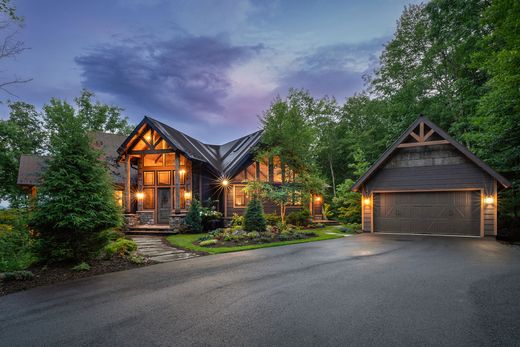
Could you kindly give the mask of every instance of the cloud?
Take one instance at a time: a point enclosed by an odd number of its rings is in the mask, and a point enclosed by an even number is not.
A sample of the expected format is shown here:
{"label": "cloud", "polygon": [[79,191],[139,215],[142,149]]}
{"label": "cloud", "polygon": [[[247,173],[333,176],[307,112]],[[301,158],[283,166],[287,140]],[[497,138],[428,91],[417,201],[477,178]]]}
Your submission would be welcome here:
{"label": "cloud", "polygon": [[166,40],[156,40],[146,37],[130,39],[113,44],[101,45],[74,59],[82,70],[82,82],[84,87],[115,96],[125,103],[136,105],[152,114],[157,113],[165,115],[171,115],[177,119],[185,121],[195,118],[209,120],[221,117],[225,109],[222,100],[229,94],[231,82],[228,76],[230,70],[235,66],[246,62],[263,50],[263,45],[233,45],[223,36],[208,37],[183,35]]}
{"label": "cloud", "polygon": [[363,75],[372,71],[377,65],[379,55],[383,48],[384,43],[388,41],[389,37],[384,37],[353,44],[345,43],[318,47],[307,54],[301,54],[288,65],[288,69],[280,72],[279,90],[281,94],[289,88],[301,88],[309,90],[314,96],[321,96],[325,95],[334,96],[338,99],[342,99],[362,90],[364,85]]}

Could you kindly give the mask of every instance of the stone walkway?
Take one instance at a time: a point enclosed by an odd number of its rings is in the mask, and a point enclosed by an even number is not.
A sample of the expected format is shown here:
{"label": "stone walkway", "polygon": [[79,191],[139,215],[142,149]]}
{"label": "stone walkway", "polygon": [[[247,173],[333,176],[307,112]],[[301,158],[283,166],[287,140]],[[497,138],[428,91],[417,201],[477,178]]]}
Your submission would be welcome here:
{"label": "stone walkway", "polygon": [[198,254],[185,251],[181,249],[175,248],[167,244],[167,241],[163,237],[157,236],[130,236],[137,243],[137,252],[142,255],[152,260],[159,262],[168,262],[187,259],[199,256]]}

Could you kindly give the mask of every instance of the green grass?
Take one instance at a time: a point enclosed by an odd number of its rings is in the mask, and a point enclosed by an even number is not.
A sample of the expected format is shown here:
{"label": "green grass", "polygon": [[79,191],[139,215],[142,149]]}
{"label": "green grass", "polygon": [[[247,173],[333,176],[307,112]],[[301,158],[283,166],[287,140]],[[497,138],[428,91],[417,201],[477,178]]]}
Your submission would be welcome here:
{"label": "green grass", "polygon": [[[188,250],[204,252],[214,254],[224,253],[248,250],[271,247],[282,246],[300,243],[319,241],[344,237],[345,233],[338,232],[335,227],[324,227],[326,228],[311,229],[305,230],[314,232],[318,235],[315,237],[305,239],[258,244],[250,245],[227,247],[203,247],[193,244],[199,237],[206,234],[181,234],[170,236],[166,239],[173,245]],[[334,234],[327,234],[332,233]]]}

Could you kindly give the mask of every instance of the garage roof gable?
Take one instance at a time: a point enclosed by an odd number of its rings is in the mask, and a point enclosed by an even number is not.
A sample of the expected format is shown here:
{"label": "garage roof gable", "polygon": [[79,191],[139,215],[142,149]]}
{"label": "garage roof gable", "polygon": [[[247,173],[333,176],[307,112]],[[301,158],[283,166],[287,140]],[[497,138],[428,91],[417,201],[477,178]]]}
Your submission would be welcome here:
{"label": "garage roof gable", "polygon": [[[450,144],[484,171],[494,178],[505,188],[511,187],[511,183],[504,177],[498,173],[471,152],[464,146],[450,136],[439,127],[421,114],[402,134],[360,178],[352,187],[352,191],[359,191],[361,187],[387,160],[398,148],[430,145],[443,144]],[[418,128],[419,132],[415,132]]]}

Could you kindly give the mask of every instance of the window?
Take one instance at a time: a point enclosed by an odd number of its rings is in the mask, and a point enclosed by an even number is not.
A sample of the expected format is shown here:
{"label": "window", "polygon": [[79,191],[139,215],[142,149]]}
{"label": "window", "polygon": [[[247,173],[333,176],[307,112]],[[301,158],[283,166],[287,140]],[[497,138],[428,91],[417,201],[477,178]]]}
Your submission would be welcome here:
{"label": "window", "polygon": [[245,190],[245,186],[243,185],[235,185],[234,188],[234,207],[238,207],[239,208],[244,207],[248,204],[249,200],[249,199]]}
{"label": "window", "polygon": [[155,183],[154,171],[144,171],[143,176],[143,184],[147,186],[156,184]]}
{"label": "window", "polygon": [[123,206],[123,191],[121,190],[115,190],[115,198],[117,206]]}
{"label": "window", "polygon": [[157,177],[158,185],[170,185],[171,183],[171,172],[169,171],[157,171]]}
{"label": "window", "polygon": [[279,156],[275,156],[274,158],[273,156],[273,182],[278,183],[282,183],[282,164],[281,160]]}
{"label": "window", "polygon": [[145,167],[162,166],[163,166],[163,155],[159,154],[148,154],[144,156],[144,163],[143,163]]}
{"label": "window", "polygon": [[294,191],[290,200],[290,204],[294,206],[301,206],[302,204],[302,195],[300,191]]}
{"label": "window", "polygon": [[154,209],[155,205],[155,189],[153,188],[146,188],[144,189],[143,190],[144,195],[143,200],[143,209]]}

